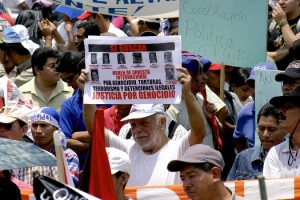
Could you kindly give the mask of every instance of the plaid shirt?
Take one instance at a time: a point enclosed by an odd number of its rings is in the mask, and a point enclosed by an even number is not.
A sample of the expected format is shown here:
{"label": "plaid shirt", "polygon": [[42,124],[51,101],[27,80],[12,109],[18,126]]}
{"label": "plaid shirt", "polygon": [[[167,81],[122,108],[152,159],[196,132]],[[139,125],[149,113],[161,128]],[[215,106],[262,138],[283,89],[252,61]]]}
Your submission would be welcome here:
{"label": "plaid shirt", "polygon": [[57,167],[55,166],[36,166],[38,167],[33,167],[25,168],[10,170],[12,176],[21,181],[25,182],[25,183],[33,185],[33,178],[34,180],[33,172],[37,172],[41,175],[48,176],[54,179],[58,180],[58,174]]}
{"label": "plaid shirt", "polygon": [[[77,186],[79,177],[79,159],[77,155],[73,150],[68,148],[64,148],[65,157],[71,174],[71,176],[74,182],[74,185]],[[55,155],[55,147],[53,146],[49,151]]]}

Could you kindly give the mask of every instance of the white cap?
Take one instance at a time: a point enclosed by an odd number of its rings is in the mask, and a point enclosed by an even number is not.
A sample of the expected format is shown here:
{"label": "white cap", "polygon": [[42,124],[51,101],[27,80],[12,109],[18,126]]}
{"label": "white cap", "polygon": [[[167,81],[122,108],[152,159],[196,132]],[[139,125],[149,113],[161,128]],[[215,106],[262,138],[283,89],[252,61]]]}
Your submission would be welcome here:
{"label": "white cap", "polygon": [[159,113],[161,114],[165,114],[164,108],[163,104],[133,104],[130,111],[129,115],[121,120],[121,121],[125,121],[133,119],[139,119],[151,116],[152,115]]}
{"label": "white cap", "polygon": [[109,147],[111,148],[106,148],[107,153],[109,162],[110,163],[111,173],[112,175],[118,172],[118,171],[125,172],[129,174],[130,174],[131,168],[131,162],[129,157],[128,154],[123,151],[119,150],[115,148]]}
{"label": "white cap", "polygon": [[39,48],[39,45],[33,42],[29,39],[29,36],[28,31],[26,27],[22,25],[17,25],[9,27],[8,27],[3,30],[3,41],[6,43],[21,43],[23,47],[27,49],[30,53],[32,55],[34,51],[38,48]]}

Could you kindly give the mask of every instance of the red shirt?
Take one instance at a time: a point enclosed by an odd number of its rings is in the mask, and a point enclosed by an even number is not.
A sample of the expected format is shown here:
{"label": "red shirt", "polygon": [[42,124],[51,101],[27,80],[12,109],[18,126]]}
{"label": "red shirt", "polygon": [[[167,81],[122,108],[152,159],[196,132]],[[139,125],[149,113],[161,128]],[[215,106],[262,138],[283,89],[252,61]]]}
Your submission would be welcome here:
{"label": "red shirt", "polygon": [[116,106],[115,105],[109,108],[104,110],[104,127],[110,130],[116,134],[117,135],[118,135],[120,130],[124,124],[126,124],[125,122],[121,122],[121,117],[118,113]]}

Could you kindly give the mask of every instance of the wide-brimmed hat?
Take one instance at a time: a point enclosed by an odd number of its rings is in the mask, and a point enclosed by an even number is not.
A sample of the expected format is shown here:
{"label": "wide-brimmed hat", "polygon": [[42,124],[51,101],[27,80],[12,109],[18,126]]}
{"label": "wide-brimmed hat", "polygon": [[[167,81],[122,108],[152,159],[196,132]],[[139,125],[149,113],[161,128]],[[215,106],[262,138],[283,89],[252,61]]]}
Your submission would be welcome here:
{"label": "wide-brimmed hat", "polygon": [[288,103],[292,103],[292,104],[300,106],[300,86],[298,86],[298,87],[294,89],[294,91],[290,94],[292,95],[286,96],[277,96],[272,98],[269,102],[273,105],[279,108],[283,106],[284,106],[284,104]]}
{"label": "wide-brimmed hat", "polygon": [[285,70],[284,72],[280,73],[279,73],[275,76],[275,80],[278,82],[285,81],[283,80],[291,78],[296,79],[300,79],[300,60],[295,60],[297,61],[292,61]]}

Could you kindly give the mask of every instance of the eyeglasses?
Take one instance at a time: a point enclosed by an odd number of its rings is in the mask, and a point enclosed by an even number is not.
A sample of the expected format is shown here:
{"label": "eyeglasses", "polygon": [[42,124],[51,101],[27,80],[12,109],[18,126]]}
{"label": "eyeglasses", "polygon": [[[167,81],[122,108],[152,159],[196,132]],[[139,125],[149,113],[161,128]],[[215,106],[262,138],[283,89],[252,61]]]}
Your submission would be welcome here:
{"label": "eyeglasses", "polygon": [[65,78],[62,77],[61,79],[65,82],[67,83],[72,82],[73,79],[75,74],[73,74]]}
{"label": "eyeglasses", "polygon": [[17,124],[13,123],[0,123],[0,129],[5,129],[3,130],[8,131],[11,130],[14,126],[15,128]]}
{"label": "eyeglasses", "polygon": [[56,69],[58,65],[57,63],[51,63],[43,65],[47,67],[48,67],[52,69]]}

